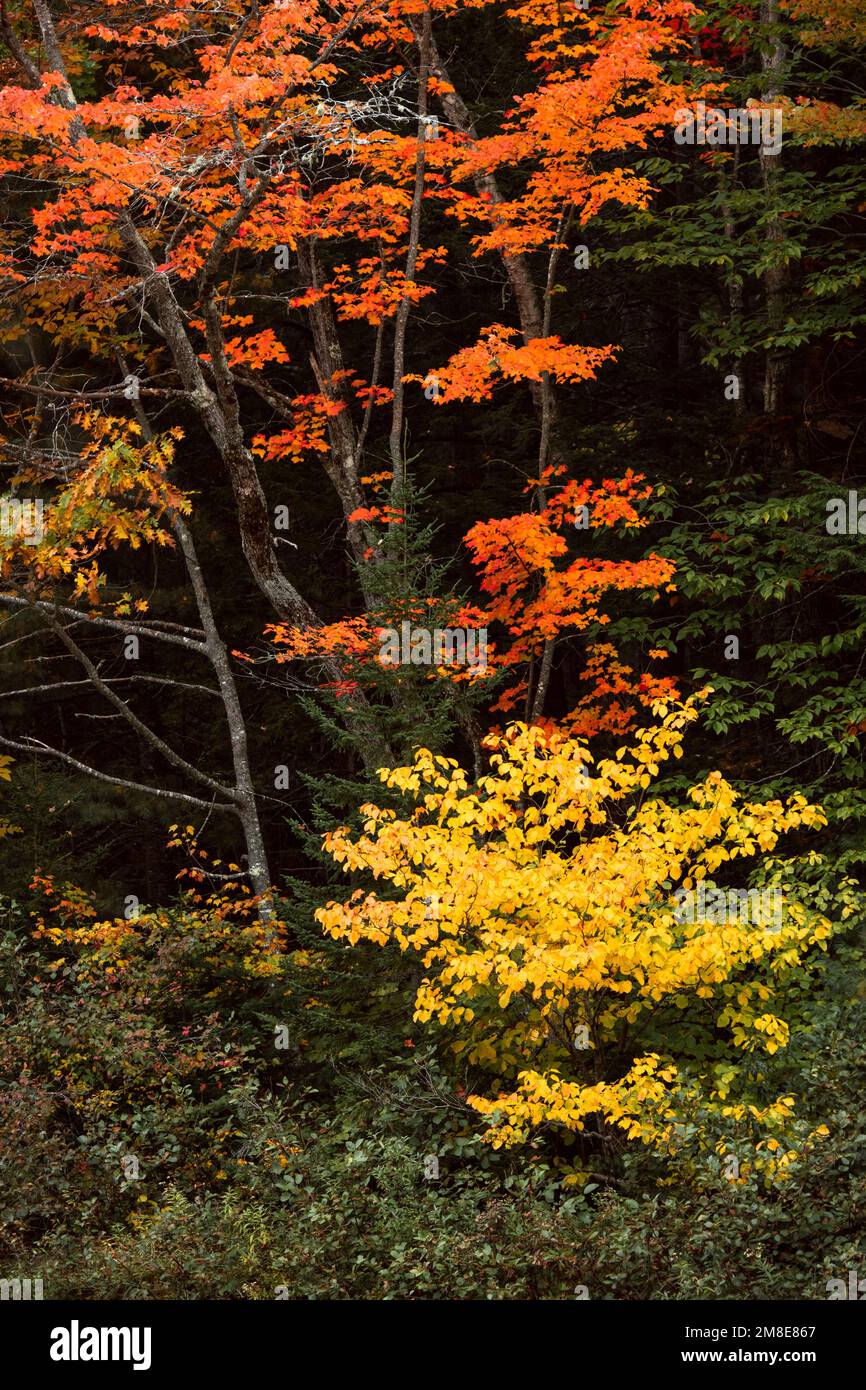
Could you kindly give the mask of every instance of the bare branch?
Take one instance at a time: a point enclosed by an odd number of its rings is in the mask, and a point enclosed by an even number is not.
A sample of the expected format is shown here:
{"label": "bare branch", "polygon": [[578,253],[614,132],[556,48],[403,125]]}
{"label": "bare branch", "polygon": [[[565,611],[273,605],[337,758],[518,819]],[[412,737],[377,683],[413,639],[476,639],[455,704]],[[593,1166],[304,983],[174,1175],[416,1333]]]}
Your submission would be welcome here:
{"label": "bare branch", "polygon": [[186,793],[164,788],[157,788],[102,772],[37,739],[25,735],[25,741],[12,740],[0,733],[0,745],[24,753],[38,753],[53,757],[69,765],[96,780],[160,798],[168,798],[209,810],[214,809],[230,811],[237,815],[238,808],[232,803],[209,802]]}
{"label": "bare branch", "polygon": [[[0,378],[0,385],[28,394],[55,399],[81,400],[94,401],[123,398],[125,389],[122,383],[110,387],[96,388],[92,390],[81,389],[71,390],[49,386],[45,383],[33,384],[10,378]],[[159,397],[188,399],[190,392],[180,388],[156,388],[139,383],[139,394]]]}
{"label": "bare branch", "polygon": [[59,623],[52,621],[50,625],[56,635],[86,671],[93,685],[135,730],[143,740],[160,753],[176,768],[206,786],[216,794],[232,798],[235,793],[187,761],[142,721],[102,678],[96,666]]}
{"label": "bare branch", "polygon": [[[131,675],[132,676],[103,678],[104,684],[114,686],[122,683],[145,682],[162,686],[166,685],[186,690],[204,693],[220,698],[220,692],[212,688],[163,676]],[[0,692],[0,700],[43,694],[52,694],[61,689],[78,688],[85,687],[92,688],[92,682],[88,679],[51,682],[14,690]]]}
{"label": "bare branch", "polygon": [[21,610],[36,610],[42,615],[59,614],[73,619],[73,624],[81,622],[120,631],[124,633],[148,637],[206,655],[207,649],[204,642],[160,630],[149,626],[143,620],[127,621],[84,614],[73,608],[63,605],[55,605],[45,601],[34,601],[9,593],[0,593],[0,603]]}

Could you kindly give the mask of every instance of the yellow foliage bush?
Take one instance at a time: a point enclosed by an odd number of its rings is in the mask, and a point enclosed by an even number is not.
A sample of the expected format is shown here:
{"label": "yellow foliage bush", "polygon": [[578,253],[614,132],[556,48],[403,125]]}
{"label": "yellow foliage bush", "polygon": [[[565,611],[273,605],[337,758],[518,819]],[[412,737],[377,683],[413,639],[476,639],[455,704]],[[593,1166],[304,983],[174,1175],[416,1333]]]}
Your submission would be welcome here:
{"label": "yellow foliage bush", "polygon": [[[449,1028],[455,1053],[499,1075],[497,1095],[471,1095],[470,1104],[488,1120],[487,1140],[496,1146],[517,1144],[544,1125],[577,1134],[607,1132],[668,1150],[696,1094],[719,1113],[782,1133],[790,1114],[790,1097],[759,1105],[730,1099],[740,1072],[730,1057],[772,1054],[787,1043],[787,1025],[772,1010],[779,986],[812,947],[826,947],[831,921],[786,898],[780,922],[681,920],[674,893],[708,881],[722,866],[773,851],[784,832],[825,824],[823,812],[799,795],[762,804],[744,801],[718,771],[690,790],[685,807],[647,795],[663,763],[681,756],[684,729],[697,713],[694,700],[681,705],[657,704],[655,726],[637,731],[630,745],[595,764],[586,746],[573,738],[517,723],[488,741],[491,771],[472,788],[457,762],[419,749],[412,766],[379,772],[383,782],[414,799],[415,810],[403,818],[392,809],[368,805],[361,835],[340,828],[324,837],[328,852],[348,871],[369,871],[397,894],[357,890],[344,902],[331,902],[316,914],[324,929],[337,939],[394,944],[417,953],[425,972],[415,998],[415,1019]],[[778,1162],[765,1146],[766,1166]]]}

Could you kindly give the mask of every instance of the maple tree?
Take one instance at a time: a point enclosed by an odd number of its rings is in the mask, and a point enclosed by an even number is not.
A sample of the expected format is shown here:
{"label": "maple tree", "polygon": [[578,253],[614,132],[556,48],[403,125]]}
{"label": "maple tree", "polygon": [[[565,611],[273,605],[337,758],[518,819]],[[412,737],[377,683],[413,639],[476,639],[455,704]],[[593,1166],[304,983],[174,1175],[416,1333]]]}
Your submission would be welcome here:
{"label": "maple tree", "polygon": [[[393,401],[390,474],[359,479],[379,491],[389,475],[390,504],[362,502],[353,493],[346,519],[368,605],[371,596],[362,565],[377,562],[382,542],[370,525],[377,522],[392,529],[401,523],[405,474],[401,439],[405,382],[432,385],[434,403],[488,400],[499,382],[529,383],[539,416],[539,477],[546,477],[548,454],[556,454],[554,385],[587,381],[614,354],[613,347],[570,346],[551,332],[558,268],[570,228],[610,201],[639,206],[648,200],[651,185],[628,168],[596,170],[593,162],[601,152],[633,150],[678,108],[686,88],[665,78],[659,57],[679,42],[659,19],[692,14],[693,6],[630,3],[609,22],[577,13],[563,16],[559,6],[529,5],[513,15],[529,32],[528,57],[538,70],[538,91],[507,118],[502,135],[479,140],[432,46],[429,7],[423,25],[412,24],[421,49],[419,135],[426,134],[428,88],[439,95],[458,128],[434,147],[441,167],[428,168],[432,148],[426,138],[418,140],[406,276],[387,296],[383,266],[363,257],[356,262],[354,275],[369,274],[364,297],[350,294],[351,266],[338,266],[334,279],[294,302],[323,311],[326,300],[334,312],[328,333],[332,353],[340,322],[364,316],[377,327],[375,362],[381,357],[383,324],[394,315],[394,379],[390,394],[374,382],[362,392],[366,402],[360,442],[365,443],[372,404]],[[522,330],[496,323],[484,329],[478,342],[422,376],[403,372],[407,318],[411,305],[433,292],[412,279],[427,259],[441,258],[442,247],[424,254],[419,243],[422,192],[462,224],[486,223],[486,232],[475,237],[474,256],[500,252],[517,295]],[[289,652],[326,655],[340,649],[340,631],[332,625],[312,643],[302,624],[274,629],[274,636]],[[544,248],[548,259],[546,289],[540,301],[528,282],[523,257]],[[496,171],[529,165],[521,197],[505,201],[497,188]],[[256,449],[269,458],[293,446],[285,433],[270,441],[258,439]],[[332,404],[334,417],[347,413],[346,399]],[[475,198],[460,189],[467,178],[477,185]],[[580,41],[570,45],[571,25],[581,26]],[[554,648],[550,642],[544,658],[548,669]],[[364,527],[364,546],[351,528]],[[439,74],[431,83],[430,62]]]}
{"label": "maple tree", "polygon": [[[430,6],[349,5],[326,20],[316,6],[280,6],[241,18],[231,40],[202,49],[201,74],[182,65],[166,94],[148,94],[146,82],[122,84],[101,100],[81,99],[73,91],[77,60],[44,4],[35,14],[53,75],[43,78],[20,43],[10,49],[29,86],[5,89],[0,122],[13,150],[22,139],[35,143],[34,176],[42,189],[27,250],[10,244],[4,261],[8,284],[36,326],[99,357],[110,340],[136,353],[118,392],[157,405],[164,396],[194,408],[231,478],[244,552],[256,582],[283,618],[277,634],[305,633],[321,620],[281,568],[255,463],[320,457],[338,496],[365,606],[374,605],[367,571],[382,555],[376,522],[391,529],[401,521],[405,483],[404,442],[406,334],[411,310],[435,291],[419,277],[448,253],[422,241],[422,202],[465,225],[479,225],[473,255],[501,254],[519,294],[521,330],[495,324],[434,373],[436,403],[489,398],[497,380],[531,384],[539,416],[539,477],[556,445],[554,385],[590,380],[615,349],[567,345],[551,331],[558,270],[570,229],[610,202],[643,206],[652,186],[629,166],[610,167],[610,155],[639,149],[684,100],[686,87],[667,78],[662,61],[683,42],[669,22],[693,14],[690,3],[631,0],[610,17],[561,12],[559,5],[532,4],[516,9],[537,87],[505,115],[501,134],[480,138],[463,120],[431,137],[429,106],[437,98],[460,117],[452,83],[436,63]],[[294,255],[304,285],[285,302],[305,318],[312,343],[310,389],[289,394],[275,383],[275,370],[296,360],[274,328],[258,324],[256,309],[270,297],[231,290],[232,258]],[[162,77],[160,51],[177,48],[193,18],[157,2],[129,28],[117,16],[84,28],[110,55],[132,51],[154,80]],[[376,409],[391,405],[389,504],[379,505],[383,474],[364,476],[362,463]],[[363,321],[376,331],[369,373],[350,366],[343,327]],[[39,401],[94,397],[81,385],[69,389],[52,370],[21,385]],[[285,422],[277,431],[245,433],[242,400],[251,391]],[[540,301],[528,285],[522,257],[542,249],[547,257],[546,287]],[[338,689],[346,683],[333,633],[323,631],[318,649]],[[406,104],[404,53],[407,36],[417,50],[417,109]],[[158,335],[145,349],[126,328],[138,302]],[[502,198],[495,177],[505,167],[520,170],[520,195]],[[358,80],[354,60],[360,48],[383,63],[382,72]],[[393,323],[391,385],[383,382],[385,330]],[[375,748],[374,719],[365,718],[365,744]],[[343,95],[347,77],[361,88],[358,99]],[[548,675],[553,656],[552,638],[541,659]],[[167,369],[177,386],[152,385]],[[540,716],[547,675],[534,700]],[[336,178],[317,172],[338,163]],[[24,407],[22,430],[34,416]],[[379,739],[379,761],[390,752]]]}
{"label": "maple tree", "polygon": [[[493,713],[513,711],[521,697],[534,722],[542,722],[556,642],[608,622],[602,607],[605,596],[616,591],[648,591],[654,596],[671,585],[673,565],[653,553],[641,561],[597,559],[587,555],[569,556],[569,537],[620,525],[633,532],[646,524],[637,507],[649,494],[640,477],[627,473],[623,480],[558,484],[556,466],[549,466],[541,491],[552,494],[541,510],[475,524],[464,540],[478,573],[482,604],[473,604],[437,597],[391,604],[358,617],[306,630],[277,624],[268,629],[280,662],[337,654],[346,677],[335,689],[346,696],[358,688],[382,687],[382,632],[404,621],[420,625],[504,632],[505,640],[489,642],[484,669],[462,668],[452,661],[430,672],[429,680],[444,677],[453,682],[470,681],[482,687],[502,673],[516,681],[502,689],[491,706]],[[575,709],[557,719],[558,726],[593,733],[625,729],[641,707],[676,689],[671,679],[646,672],[638,676],[620,660],[611,645],[596,641],[588,650],[584,678],[592,688]],[[530,479],[525,490],[539,493],[539,483]],[[667,653],[658,650],[650,655],[663,660]]]}
{"label": "maple tree", "polygon": [[[559,568],[556,561],[568,556],[567,530],[585,522],[580,533],[621,524],[631,530],[646,525],[637,508],[650,490],[641,486],[642,478],[629,473],[619,481],[605,480],[599,485],[567,481],[538,511],[476,524],[465,539],[480,573],[480,589],[489,596],[486,620],[503,625],[511,640],[500,656],[492,658],[512,673],[520,672],[523,678],[503,691],[493,707],[495,711],[513,711],[520,696],[525,696],[526,715],[538,723],[542,718],[557,639],[607,621],[600,604],[609,591],[649,589],[654,592],[669,586],[674,571],[671,562],[653,554],[641,561],[617,561],[579,556]],[[644,674],[637,682],[627,679],[634,674],[620,662],[610,645],[596,643],[588,655],[584,677],[592,683],[592,692],[574,710],[557,720],[559,727],[592,732],[626,727],[638,707],[627,699],[631,696],[645,705],[675,688],[668,680]]]}

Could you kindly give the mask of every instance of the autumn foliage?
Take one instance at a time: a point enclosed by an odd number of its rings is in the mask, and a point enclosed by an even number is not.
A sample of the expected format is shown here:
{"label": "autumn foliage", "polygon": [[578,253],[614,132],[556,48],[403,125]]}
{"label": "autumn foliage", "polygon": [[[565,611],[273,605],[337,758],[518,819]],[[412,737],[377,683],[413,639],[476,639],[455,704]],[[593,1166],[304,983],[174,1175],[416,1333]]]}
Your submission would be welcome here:
{"label": "autumn foliage", "polygon": [[398,890],[395,898],[358,889],[346,903],[321,909],[318,919],[335,937],[395,944],[418,955],[425,972],[416,997],[415,1018],[449,1029],[453,1050],[499,1075],[506,1088],[493,1097],[476,1093],[468,1101],[491,1122],[486,1136],[494,1145],[519,1143],[540,1127],[559,1127],[572,1134],[618,1128],[629,1138],[675,1152],[677,1127],[698,1099],[724,1116],[751,1116],[762,1135],[754,1162],[771,1174],[796,1154],[773,1157],[791,1107],[784,1097],[760,1107],[749,1097],[746,1073],[732,1058],[776,1051],[787,1042],[787,1024],[772,1011],[778,984],[832,934],[830,922],[789,901],[781,924],[679,920],[672,893],[711,878],[723,865],[771,851],[786,830],[822,824],[821,811],[796,795],[787,803],[746,803],[717,772],[692,789],[684,809],[647,794],[665,761],[681,757],[684,728],[698,713],[692,704],[670,710],[661,703],[653,709],[659,720],[611,759],[594,760],[585,744],[519,724],[489,741],[491,771],[473,788],[456,762],[419,751],[412,766],[382,773],[383,782],[411,796],[417,809],[408,817],[367,805],[362,836],[333,831],[326,839],[329,850],[348,871],[365,870]]}
{"label": "autumn foliage", "polygon": [[[45,1258],[61,1296],[256,1297],[522,1297],[571,1296],[584,1261],[603,1296],[639,1297],[609,1266],[640,1249],[651,1297],[727,1297],[712,1261],[747,1285],[792,1256],[794,1293],[819,1264],[796,1246],[802,1213],[822,1225],[824,1186],[851,1183],[814,1245],[849,1263],[863,1216],[862,886],[866,827],[862,402],[866,99],[858,66],[866,32],[858,0],[222,0],[0,1],[0,471],[0,998],[0,1175],[36,1155],[11,1196],[0,1187],[0,1272]],[[682,115],[699,101],[778,114],[780,141],[680,142]],[[707,1253],[689,1226],[701,1202],[736,1250]],[[773,913],[718,911],[707,902],[765,893]]]}

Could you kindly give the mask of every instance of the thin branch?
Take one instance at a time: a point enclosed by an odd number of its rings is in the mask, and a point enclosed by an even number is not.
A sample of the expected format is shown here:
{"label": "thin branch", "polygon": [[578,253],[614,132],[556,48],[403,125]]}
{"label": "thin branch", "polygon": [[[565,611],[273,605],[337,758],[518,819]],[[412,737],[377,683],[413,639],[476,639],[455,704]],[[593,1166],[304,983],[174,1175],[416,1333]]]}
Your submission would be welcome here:
{"label": "thin branch", "polygon": [[370,390],[356,447],[356,459],[360,467],[372,418],[372,413],[375,391],[378,384],[382,353],[385,321],[383,316],[378,325],[375,342],[374,353],[370,383]]}
{"label": "thin branch", "polygon": [[[59,399],[96,401],[123,398],[125,389],[122,382],[110,387],[96,388],[92,390],[81,389],[71,390],[49,386],[43,383],[34,385],[16,379],[0,378],[0,386],[5,386],[11,389],[40,397]],[[181,388],[156,388],[139,383],[139,394],[176,399],[180,398],[189,399],[191,392]]]}
{"label": "thin branch", "polygon": [[125,702],[104,681],[95,665],[64,628],[54,620],[50,625],[55,634],[86,671],[93,685],[114,707],[118,712],[136,731],[142,739],[159,752],[175,767],[206,786],[215,793],[232,798],[232,791],[187,761],[136,716]]}
{"label": "thin branch", "polygon": [[237,815],[237,807],[231,803],[209,802],[189,794],[163,788],[157,788],[102,772],[39,740],[25,735],[25,741],[12,740],[0,733],[0,746],[27,753],[41,753],[58,759],[96,780],[161,798],[168,798],[207,809],[225,810]]}
{"label": "thin branch", "polygon": [[0,603],[21,610],[36,610],[42,614],[59,614],[73,619],[75,623],[82,622],[119,631],[128,634],[148,637],[206,655],[207,648],[204,642],[166,632],[150,627],[139,621],[133,622],[83,614],[73,608],[63,605],[55,605],[45,601],[34,601],[11,594],[0,593]]}
{"label": "thin branch", "polygon": [[[131,682],[147,682],[161,686],[166,685],[207,694],[221,698],[219,691],[212,688],[163,676],[131,675],[132,676],[103,678],[105,685],[114,685]],[[88,679],[52,682],[14,690],[0,692],[0,700],[43,694],[52,694],[61,689],[91,687],[93,683]]]}

